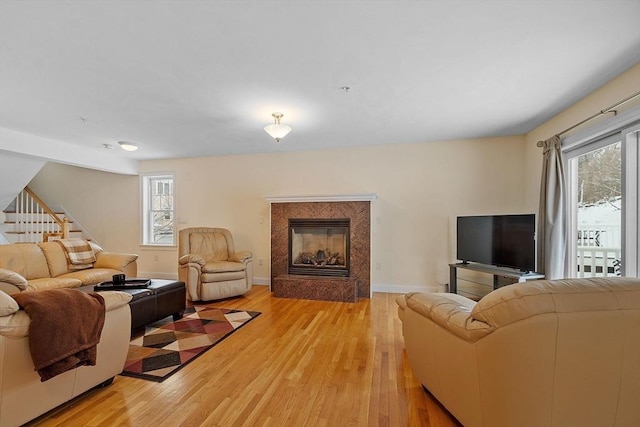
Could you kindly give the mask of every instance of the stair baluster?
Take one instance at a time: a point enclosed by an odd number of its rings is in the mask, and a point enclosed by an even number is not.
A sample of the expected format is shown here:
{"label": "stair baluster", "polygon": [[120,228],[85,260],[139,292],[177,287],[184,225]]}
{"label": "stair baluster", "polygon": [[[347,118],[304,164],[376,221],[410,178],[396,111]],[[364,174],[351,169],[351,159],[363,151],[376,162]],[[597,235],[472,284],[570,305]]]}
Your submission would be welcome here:
{"label": "stair baluster", "polygon": [[62,218],[55,212],[28,187],[21,191],[14,201],[14,211],[9,213],[14,215],[13,230],[4,233],[17,235],[17,242],[37,242],[45,240],[52,236],[63,238],[69,238],[69,223],[66,217]]}

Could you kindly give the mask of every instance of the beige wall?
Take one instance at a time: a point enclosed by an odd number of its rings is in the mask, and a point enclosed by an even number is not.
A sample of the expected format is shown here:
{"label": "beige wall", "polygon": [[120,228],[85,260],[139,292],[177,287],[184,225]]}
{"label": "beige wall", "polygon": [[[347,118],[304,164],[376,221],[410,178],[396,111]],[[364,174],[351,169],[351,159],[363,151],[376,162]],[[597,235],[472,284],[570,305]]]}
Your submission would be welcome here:
{"label": "beige wall", "polygon": [[[448,281],[448,263],[455,261],[454,221],[457,214],[522,213],[525,205],[523,165],[525,159],[524,140],[521,136],[460,141],[433,142],[420,144],[375,146],[334,150],[146,161],[141,163],[140,172],[174,172],[176,176],[176,214],[179,229],[190,226],[217,226],[229,228],[233,233],[237,249],[248,249],[254,252],[256,278],[264,283],[269,276],[269,204],[263,196],[360,193],[375,193],[379,196],[372,204],[372,289],[399,291],[433,288]],[[31,184],[38,193],[46,194],[48,202],[60,201],[108,250],[132,251],[140,254],[139,269],[141,274],[159,277],[176,276],[177,255],[175,251],[148,249],[139,246],[139,178],[109,174],[49,163]],[[75,183],[74,193],[67,191],[71,182]],[[380,271],[374,268],[380,262]]]}
{"label": "beige wall", "polygon": [[[640,92],[640,62],[597,90],[535,129],[530,132],[525,136],[526,142],[526,156],[525,171],[527,176],[531,177],[526,183],[527,210],[536,209],[539,201],[539,194],[542,154],[541,149],[536,146],[537,141],[547,139],[558,133],[607,108],[635,93]],[[612,116],[611,114],[606,114],[583,125],[563,135],[563,138],[592,126],[603,120]],[[633,101],[625,104],[617,110],[622,111],[640,103],[640,99],[637,98]]]}
{"label": "beige wall", "polygon": [[[93,237],[109,251],[138,253],[139,218],[139,176],[116,174],[56,163],[48,162],[30,183],[29,187],[49,205],[54,209],[60,206],[64,207]],[[71,228],[76,229],[77,225],[72,223]]]}

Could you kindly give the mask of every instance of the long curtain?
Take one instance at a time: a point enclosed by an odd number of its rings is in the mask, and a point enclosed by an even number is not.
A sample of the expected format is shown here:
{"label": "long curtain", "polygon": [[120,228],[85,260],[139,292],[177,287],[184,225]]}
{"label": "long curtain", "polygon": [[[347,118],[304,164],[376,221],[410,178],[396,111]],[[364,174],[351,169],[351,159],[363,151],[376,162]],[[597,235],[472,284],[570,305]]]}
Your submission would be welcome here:
{"label": "long curtain", "polygon": [[543,142],[543,164],[540,195],[540,202],[538,220],[538,237],[537,241],[538,263],[538,270],[545,273],[545,279],[556,279],[566,277],[567,231],[567,201],[565,177],[560,138],[557,135]]}

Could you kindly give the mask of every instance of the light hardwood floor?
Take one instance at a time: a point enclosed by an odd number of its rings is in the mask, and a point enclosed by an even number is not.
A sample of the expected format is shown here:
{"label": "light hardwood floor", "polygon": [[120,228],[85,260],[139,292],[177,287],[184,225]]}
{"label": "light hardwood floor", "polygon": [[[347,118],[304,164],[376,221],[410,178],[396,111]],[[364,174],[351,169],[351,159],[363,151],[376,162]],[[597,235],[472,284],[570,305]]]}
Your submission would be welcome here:
{"label": "light hardwood floor", "polygon": [[274,298],[266,286],[256,286],[245,296],[218,302],[215,306],[263,312],[258,317],[162,383],[118,376],[110,387],[92,391],[35,421],[32,425],[55,426],[288,426],[460,426],[431,395],[425,392],[414,377],[407,361],[395,300],[396,294],[375,293],[372,299],[361,299],[357,304]]}

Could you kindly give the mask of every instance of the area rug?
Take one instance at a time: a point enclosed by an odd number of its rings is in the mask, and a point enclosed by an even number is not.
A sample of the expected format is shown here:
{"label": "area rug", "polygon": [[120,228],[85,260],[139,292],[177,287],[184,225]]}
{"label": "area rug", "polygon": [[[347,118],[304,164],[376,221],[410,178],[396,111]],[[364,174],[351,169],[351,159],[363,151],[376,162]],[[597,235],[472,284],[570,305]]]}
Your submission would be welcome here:
{"label": "area rug", "polygon": [[260,312],[245,311],[220,308],[209,306],[186,307],[184,317],[180,320],[174,322],[170,317],[147,326],[143,336],[135,337],[131,340],[127,357],[122,375],[161,382],[226,338],[253,319],[260,315]]}

